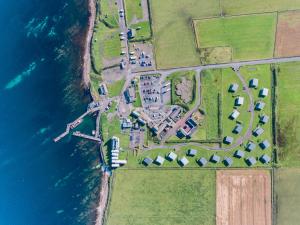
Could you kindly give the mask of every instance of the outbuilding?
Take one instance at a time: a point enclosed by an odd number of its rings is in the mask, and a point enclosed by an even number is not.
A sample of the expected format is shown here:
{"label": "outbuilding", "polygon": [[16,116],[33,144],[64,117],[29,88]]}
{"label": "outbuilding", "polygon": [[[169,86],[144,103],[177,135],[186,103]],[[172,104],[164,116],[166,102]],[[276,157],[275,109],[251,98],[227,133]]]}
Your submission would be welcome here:
{"label": "outbuilding", "polygon": [[249,142],[246,147],[246,150],[250,152],[254,150],[256,148],[256,144],[252,143],[254,142]]}
{"label": "outbuilding", "polygon": [[232,110],[234,111],[230,114],[229,118],[233,120],[237,119],[240,114],[240,112],[236,110]]}
{"label": "outbuilding", "polygon": [[265,105],[265,103],[261,101],[260,101],[258,102],[257,102],[255,106],[255,110],[260,111],[264,109]]}
{"label": "outbuilding", "polygon": [[172,161],[176,160],[177,156],[177,154],[173,152],[171,152],[167,155],[167,159],[170,161]]}
{"label": "outbuilding", "polygon": [[238,89],[239,85],[238,87],[238,84],[234,83],[232,84],[230,84],[230,86],[228,90],[230,92],[235,93]]}
{"label": "outbuilding", "polygon": [[260,161],[265,164],[269,163],[271,160],[271,158],[267,155],[265,154],[260,157]]}
{"label": "outbuilding", "polygon": [[250,80],[249,85],[250,88],[257,88],[258,86],[258,79],[256,78],[254,78]]}
{"label": "outbuilding", "polygon": [[264,133],[264,129],[262,127],[258,127],[254,129],[253,134],[256,138],[257,137]]}
{"label": "outbuilding", "polygon": [[256,160],[254,157],[250,157],[246,159],[246,163],[250,166],[251,166],[255,165],[257,161]]}
{"label": "outbuilding", "polygon": [[214,163],[218,163],[220,160],[220,156],[219,156],[215,154],[213,154],[210,159],[210,161]]}
{"label": "outbuilding", "polygon": [[163,157],[159,156],[157,156],[155,160],[155,163],[158,165],[162,165],[163,164],[165,159]]}
{"label": "outbuilding", "polygon": [[187,158],[186,157],[182,157],[179,161],[180,165],[182,166],[186,166],[189,162]]}
{"label": "outbuilding", "polygon": [[189,149],[187,153],[188,156],[192,156],[192,157],[196,155],[197,154],[197,150],[193,149]]}
{"label": "outbuilding", "polygon": [[268,95],[269,89],[265,88],[262,88],[259,93],[259,97],[267,97]]}
{"label": "outbuilding", "polygon": [[265,115],[262,115],[260,118],[260,123],[265,124],[269,121],[269,116]]}
{"label": "outbuilding", "polygon": [[228,157],[225,157],[223,161],[223,162],[226,167],[230,167],[233,163],[233,162],[232,158]]}
{"label": "outbuilding", "polygon": [[235,106],[240,106],[244,104],[244,97],[239,97],[235,99]]}
{"label": "outbuilding", "polygon": [[263,150],[269,148],[270,146],[270,144],[268,140],[264,140],[264,141],[259,144],[259,145]]}
{"label": "outbuilding", "polygon": [[237,150],[234,154],[234,157],[239,158],[244,158],[245,154],[245,152],[241,150]]}
{"label": "outbuilding", "polygon": [[228,144],[232,144],[234,139],[232,139],[234,138],[230,136],[226,136],[226,138],[225,136],[223,141],[224,143],[230,145]]}
{"label": "outbuilding", "polygon": [[197,161],[199,165],[203,167],[204,166],[206,165],[208,161],[207,160],[206,158],[202,157]]}
{"label": "outbuilding", "polygon": [[244,127],[240,124],[237,124],[234,128],[232,132],[236,134],[242,133],[241,132],[243,128]]}
{"label": "outbuilding", "polygon": [[143,162],[143,164],[146,166],[148,166],[154,161],[150,158],[148,157],[144,159]]}

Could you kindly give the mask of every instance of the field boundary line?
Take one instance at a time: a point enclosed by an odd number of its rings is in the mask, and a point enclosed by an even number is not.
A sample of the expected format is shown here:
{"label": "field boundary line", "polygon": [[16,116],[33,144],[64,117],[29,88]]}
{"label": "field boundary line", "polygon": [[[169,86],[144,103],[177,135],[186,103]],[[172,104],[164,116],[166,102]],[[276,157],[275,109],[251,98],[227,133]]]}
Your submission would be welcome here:
{"label": "field boundary line", "polygon": [[276,52],[277,48],[277,39],[278,29],[279,15],[278,11],[277,10],[276,23],[274,38],[275,38],[273,49],[273,57],[276,57],[276,54],[277,50]]}
{"label": "field boundary line", "polygon": [[272,169],[272,165],[268,165],[269,166],[246,167],[207,167],[187,167],[183,168],[178,166],[178,167],[147,167],[125,168],[121,168],[118,170],[143,170],[147,171],[152,170],[162,171],[167,170],[205,170],[243,170],[270,170]]}

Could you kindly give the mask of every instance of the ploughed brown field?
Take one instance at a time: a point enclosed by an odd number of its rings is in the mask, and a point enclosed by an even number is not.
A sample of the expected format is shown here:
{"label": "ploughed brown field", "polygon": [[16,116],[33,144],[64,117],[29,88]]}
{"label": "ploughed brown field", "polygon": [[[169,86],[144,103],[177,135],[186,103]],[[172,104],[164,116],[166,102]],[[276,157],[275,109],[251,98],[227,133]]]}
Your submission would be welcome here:
{"label": "ploughed brown field", "polygon": [[300,11],[298,10],[299,11],[295,11],[279,13],[278,18],[276,37],[275,56],[277,57],[298,56],[300,55]]}
{"label": "ploughed brown field", "polygon": [[217,172],[217,185],[216,208],[216,225],[271,225],[271,180],[269,171],[263,170],[221,170]]}

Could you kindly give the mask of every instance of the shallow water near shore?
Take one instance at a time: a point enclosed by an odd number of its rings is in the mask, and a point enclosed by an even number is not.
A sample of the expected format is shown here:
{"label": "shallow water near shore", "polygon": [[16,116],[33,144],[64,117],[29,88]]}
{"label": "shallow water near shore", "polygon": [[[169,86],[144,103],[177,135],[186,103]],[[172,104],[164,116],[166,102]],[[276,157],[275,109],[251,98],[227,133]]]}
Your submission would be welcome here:
{"label": "shallow water near shore", "polygon": [[[64,130],[66,123],[71,121],[85,111],[89,98],[80,87],[81,78],[79,68],[80,48],[87,23],[87,1],[81,0],[34,0],[6,1],[0,0],[0,24],[1,28],[0,43],[0,103],[1,124],[0,135],[0,225],[22,225],[91,224],[95,217],[94,211],[100,182],[99,169],[95,168],[98,161],[98,153],[94,145],[77,139],[68,137],[59,143],[53,143],[52,138]],[[87,119],[81,127],[87,131],[93,129],[92,119]]]}

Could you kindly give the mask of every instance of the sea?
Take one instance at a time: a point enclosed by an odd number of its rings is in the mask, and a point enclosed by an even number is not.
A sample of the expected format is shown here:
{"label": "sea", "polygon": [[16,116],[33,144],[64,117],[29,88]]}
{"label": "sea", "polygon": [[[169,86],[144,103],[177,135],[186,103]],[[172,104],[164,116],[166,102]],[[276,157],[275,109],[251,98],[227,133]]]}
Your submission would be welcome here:
{"label": "sea", "polygon": [[[53,143],[53,138],[63,132],[67,123],[72,121],[86,110],[87,105],[91,99],[88,92],[81,87],[81,66],[82,48],[88,20],[88,0],[0,0],[0,157],[0,225],[55,225],[92,224],[95,219],[95,211],[98,201],[100,178],[99,160],[97,148],[94,144],[68,136],[58,143]],[[87,133],[94,129],[94,117],[88,117],[77,129]]]}

